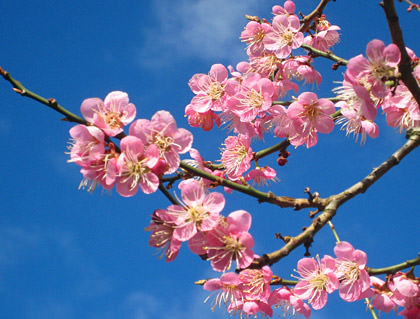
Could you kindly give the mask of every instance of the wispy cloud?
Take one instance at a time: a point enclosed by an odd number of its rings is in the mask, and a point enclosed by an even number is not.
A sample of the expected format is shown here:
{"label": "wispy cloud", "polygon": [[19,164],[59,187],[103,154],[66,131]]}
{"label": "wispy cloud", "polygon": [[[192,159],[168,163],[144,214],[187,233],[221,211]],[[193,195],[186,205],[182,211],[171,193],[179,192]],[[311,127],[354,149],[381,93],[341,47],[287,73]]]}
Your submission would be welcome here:
{"label": "wispy cloud", "polygon": [[156,23],[144,31],[144,42],[139,51],[139,61],[142,66],[165,66],[168,62],[178,58],[193,58],[214,61],[221,58],[232,60],[231,63],[239,62],[237,58],[245,57],[244,46],[238,39],[241,31],[246,22],[243,15],[251,12],[256,8],[259,1],[255,0],[181,0],[174,3],[163,0],[153,1]]}

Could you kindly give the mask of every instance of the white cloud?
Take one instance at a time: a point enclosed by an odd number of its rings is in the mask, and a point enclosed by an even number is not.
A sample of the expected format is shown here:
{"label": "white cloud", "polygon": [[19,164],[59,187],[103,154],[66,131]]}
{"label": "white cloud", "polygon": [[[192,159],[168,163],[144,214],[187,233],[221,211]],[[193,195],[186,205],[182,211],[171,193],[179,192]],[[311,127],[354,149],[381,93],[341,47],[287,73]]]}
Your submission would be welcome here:
{"label": "white cloud", "polygon": [[177,58],[197,58],[216,62],[219,58],[229,59],[234,63],[239,62],[240,56],[245,57],[244,46],[239,39],[240,33],[247,22],[243,15],[253,12],[258,4],[258,0],[182,0],[174,2],[164,0],[153,1],[156,18],[156,23],[144,32],[145,41],[139,51],[139,61],[142,66],[163,66]]}

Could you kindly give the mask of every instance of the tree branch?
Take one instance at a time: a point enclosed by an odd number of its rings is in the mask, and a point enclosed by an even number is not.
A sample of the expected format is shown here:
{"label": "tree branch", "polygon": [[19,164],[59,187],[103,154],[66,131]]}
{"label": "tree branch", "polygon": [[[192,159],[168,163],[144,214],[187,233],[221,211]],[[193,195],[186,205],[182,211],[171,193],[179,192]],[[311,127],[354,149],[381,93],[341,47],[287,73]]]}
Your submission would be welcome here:
{"label": "tree branch", "polygon": [[327,52],[319,50],[310,46],[306,44],[302,44],[302,46],[301,47],[311,52],[314,57],[320,56],[331,60],[338,63],[338,65],[346,65],[348,64],[348,60],[342,58],[337,56],[331,52],[329,51]]}
{"label": "tree branch", "polygon": [[299,31],[302,32],[306,32],[308,31],[313,20],[317,18],[321,17],[322,14],[325,7],[328,3],[331,0],[321,0],[317,7],[308,15],[304,16],[302,20],[302,24]]}
{"label": "tree branch", "polygon": [[417,257],[413,259],[408,260],[402,263],[382,268],[373,268],[367,267],[367,270],[370,275],[388,274],[392,274],[403,269],[418,265],[420,265],[420,252]]}
{"label": "tree branch", "polygon": [[87,121],[74,114],[63,107],[53,98],[47,99],[34,93],[26,88],[22,83],[16,80],[6,71],[0,67],[0,73],[4,79],[11,83],[15,92],[23,96],[28,97],[41,103],[64,115],[66,121],[80,123],[80,124],[89,125]]}
{"label": "tree branch", "polygon": [[262,255],[262,257],[255,259],[249,268],[260,268],[266,265],[271,265],[277,262],[286,256],[292,251],[301,245],[314,237],[316,233],[330,221],[335,215],[338,208],[344,203],[359,194],[363,193],[381,177],[393,167],[398,164],[401,160],[413,150],[420,145],[420,129],[411,131],[407,142],[388,159],[378,167],[373,170],[370,174],[360,181],[339,194],[333,195],[326,199],[323,199],[323,203],[327,202],[328,203],[323,210],[323,213],[313,220],[312,224],[305,228],[305,230],[295,237],[293,237],[280,249],[271,253]]}
{"label": "tree branch", "polygon": [[394,0],[383,0],[380,4],[384,10],[388,24],[393,43],[399,47],[401,54],[401,60],[399,64],[399,70],[401,74],[401,79],[407,87],[415,99],[420,109],[420,88],[417,81],[412,73],[413,69],[412,61],[408,54],[406,50],[406,45],[405,45],[401,28],[399,24],[399,19],[394,6]]}

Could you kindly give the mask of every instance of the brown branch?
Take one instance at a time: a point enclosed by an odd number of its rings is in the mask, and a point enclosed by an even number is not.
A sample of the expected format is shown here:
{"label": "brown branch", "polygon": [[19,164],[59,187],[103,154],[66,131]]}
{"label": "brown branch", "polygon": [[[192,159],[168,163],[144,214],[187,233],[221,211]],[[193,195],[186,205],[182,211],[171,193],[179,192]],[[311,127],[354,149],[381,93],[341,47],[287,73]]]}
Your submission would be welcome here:
{"label": "brown branch", "polygon": [[312,224],[305,228],[305,230],[295,237],[291,237],[289,241],[280,249],[271,253],[262,255],[262,257],[255,259],[249,268],[260,268],[265,265],[271,265],[277,262],[286,256],[292,251],[314,237],[316,233],[330,221],[335,215],[338,208],[344,203],[359,194],[363,193],[381,177],[393,167],[399,163],[403,158],[420,145],[420,129],[409,131],[408,141],[387,160],[374,170],[362,180],[340,193],[323,200],[328,203],[323,211],[323,213],[313,220]]}
{"label": "brown branch", "polygon": [[201,177],[207,179],[220,185],[228,187],[232,189],[243,193],[251,196],[257,198],[259,202],[268,202],[284,208],[289,207],[293,208],[297,210],[310,207],[323,209],[326,204],[326,200],[321,198],[308,199],[304,198],[293,198],[285,196],[277,196],[270,192],[266,193],[258,190],[254,188],[249,185],[244,185],[233,182],[227,179],[215,176],[188,164],[184,161],[181,160],[180,167],[192,175]]}
{"label": "brown branch", "polygon": [[405,45],[401,28],[399,24],[399,19],[394,6],[394,0],[383,0],[380,4],[384,10],[387,20],[393,43],[399,47],[401,54],[401,60],[399,64],[399,70],[401,74],[401,79],[407,87],[415,99],[420,108],[420,88],[417,81],[412,73],[413,69],[412,61],[408,54],[406,50],[406,45]]}
{"label": "brown branch", "polygon": [[325,7],[330,0],[321,0],[317,7],[308,15],[304,16],[302,20],[302,24],[299,31],[302,32],[306,32],[308,31],[313,20],[317,18],[321,17],[323,11]]}

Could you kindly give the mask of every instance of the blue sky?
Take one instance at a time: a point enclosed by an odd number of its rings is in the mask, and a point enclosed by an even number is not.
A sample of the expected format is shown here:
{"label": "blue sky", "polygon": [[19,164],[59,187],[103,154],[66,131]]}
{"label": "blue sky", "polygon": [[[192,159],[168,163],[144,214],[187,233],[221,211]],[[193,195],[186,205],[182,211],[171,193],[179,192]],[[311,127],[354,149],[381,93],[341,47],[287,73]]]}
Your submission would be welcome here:
{"label": "blue sky", "polygon": [[[147,195],[141,194],[129,199],[98,190],[93,194],[77,190],[81,178],[78,167],[67,163],[66,147],[71,124],[60,121],[60,115],[33,101],[21,97],[11,91],[9,83],[0,80],[0,98],[2,106],[0,121],[1,172],[0,265],[0,318],[17,319],[80,319],[101,318],[137,319],[220,318],[222,313],[213,313],[203,301],[208,294],[192,284],[195,280],[216,276],[207,263],[192,254],[185,245],[176,260],[169,264],[159,259],[154,249],[147,246],[148,234],[144,230],[154,209],[167,207],[170,203],[160,194]],[[112,90],[126,91],[137,108],[138,117],[149,118],[158,110],[167,109],[173,114],[179,126],[190,129],[194,136],[194,147],[199,148],[206,160],[215,160],[227,132],[222,130],[205,133],[188,127],[183,111],[193,96],[186,83],[194,73],[207,73],[213,63],[234,64],[246,58],[239,36],[246,22],[242,15],[249,14],[271,19],[271,7],[278,2],[250,0],[105,1],[6,1],[2,4],[0,65],[30,89],[46,97],[53,97],[74,113],[79,113],[80,102],[89,97],[104,97]],[[367,192],[341,207],[333,221],[342,239],[367,252],[369,267],[382,267],[415,257],[419,251],[420,220],[419,215],[419,150],[416,150]],[[320,137],[320,143],[310,150],[303,147],[293,150],[287,166],[278,169],[279,182],[272,186],[275,194],[301,197],[306,186],[326,197],[343,190],[365,176],[405,142],[404,136],[386,125],[380,118],[380,137],[361,146],[338,129],[332,134]],[[376,1],[330,2],[325,12],[332,23],[341,26],[341,41],[333,49],[337,55],[348,58],[364,52],[367,43],[374,37],[390,43],[384,15]],[[247,209],[253,216],[252,232],[256,240],[255,252],[261,254],[282,247],[273,234],[295,235],[310,221],[305,211],[296,212],[258,203],[252,199],[234,194],[226,196],[225,216],[236,209]],[[334,294],[326,308],[313,314],[312,318],[349,318],[366,316],[364,303],[348,304]],[[419,54],[418,29],[419,13],[405,13],[405,5],[397,2],[407,45]],[[308,87],[320,96],[332,96],[330,90],[341,80],[343,69],[333,72],[329,61],[318,61],[315,66],[325,75],[320,88]],[[334,239],[329,229],[323,229],[316,238],[311,253],[333,255]],[[300,248],[273,267],[273,272],[288,279],[305,249]],[[297,9],[307,14],[316,4],[297,0]],[[255,151],[277,141],[269,137],[253,146]],[[274,158],[262,163],[274,165]]]}

